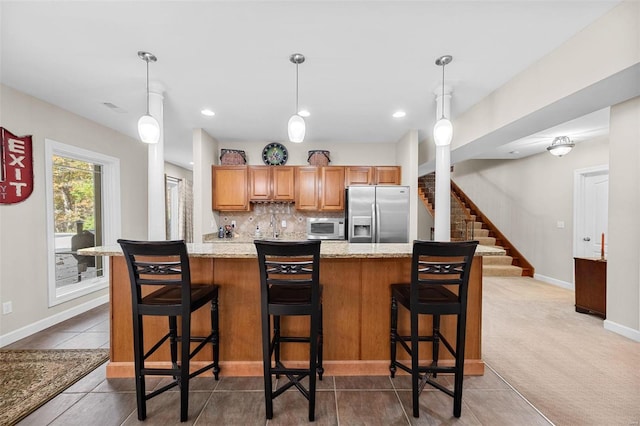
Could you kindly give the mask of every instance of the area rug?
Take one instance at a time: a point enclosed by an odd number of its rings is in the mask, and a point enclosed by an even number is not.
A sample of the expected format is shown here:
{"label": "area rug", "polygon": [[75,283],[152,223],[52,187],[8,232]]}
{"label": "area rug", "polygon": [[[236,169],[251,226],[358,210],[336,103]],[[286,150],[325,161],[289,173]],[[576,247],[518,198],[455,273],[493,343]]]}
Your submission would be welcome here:
{"label": "area rug", "polygon": [[78,349],[76,350],[0,350],[0,425],[13,425],[106,361],[108,357],[108,349]]}

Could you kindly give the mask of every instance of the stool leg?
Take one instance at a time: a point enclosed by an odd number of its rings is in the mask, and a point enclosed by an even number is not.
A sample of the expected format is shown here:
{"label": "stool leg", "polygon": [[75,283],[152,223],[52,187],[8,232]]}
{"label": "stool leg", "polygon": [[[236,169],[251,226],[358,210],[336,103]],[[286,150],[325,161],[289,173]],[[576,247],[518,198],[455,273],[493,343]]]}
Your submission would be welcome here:
{"label": "stool leg", "polygon": [[396,366],[396,358],[397,350],[396,346],[397,342],[397,325],[398,311],[397,302],[396,298],[392,296],[391,301],[391,318],[390,347],[390,357],[391,359],[389,368],[390,372],[391,378],[394,378],[397,369]]}
{"label": "stool leg", "polygon": [[[274,359],[276,367],[280,364],[280,341],[281,333],[280,329],[281,319],[279,315],[274,315],[273,320],[274,352]],[[275,375],[277,379],[280,375]]]}
{"label": "stool leg", "polygon": [[212,336],[213,356],[213,360],[214,362],[213,373],[216,381],[219,379],[219,374],[220,370],[219,363],[219,321],[218,300],[216,296],[211,302],[211,326],[213,337]]}
{"label": "stool leg", "polygon": [[181,356],[180,365],[180,421],[183,422],[187,420],[188,416],[189,389],[190,359],[190,316],[188,312],[182,316]]}
{"label": "stool leg", "polygon": [[[432,334],[433,341],[432,342],[432,361],[433,365],[438,365],[439,357],[440,333],[440,319],[441,319],[440,315],[433,315],[432,319],[433,323]],[[437,373],[435,371],[433,375],[434,378],[437,377]]]}
{"label": "stool leg", "polygon": [[142,321],[142,316],[138,315],[134,312],[133,320],[134,342],[134,357],[135,379],[138,420],[145,420],[146,418],[145,379],[141,369],[144,367],[144,343]]}
{"label": "stool leg", "polygon": [[418,418],[419,416],[419,350],[419,345],[418,314],[411,312],[411,343],[412,385],[412,393],[413,417]]}
{"label": "stool leg", "polygon": [[454,392],[454,407],[453,412],[454,416],[458,418],[461,416],[462,396],[464,372],[464,363],[466,320],[466,315],[464,311],[458,316],[457,327],[455,363]]}
{"label": "stool leg", "polygon": [[311,313],[310,330],[310,342],[309,365],[309,413],[308,415],[309,421],[314,421],[315,415],[316,380],[316,374],[318,354],[318,346],[320,323],[320,313]]}
{"label": "stool leg", "polygon": [[271,334],[270,315],[267,313],[265,307],[262,310],[262,337],[263,359],[263,369],[264,383],[265,401],[266,419],[273,419],[272,383],[271,370],[271,355],[270,346]]}
{"label": "stool leg", "polygon": [[170,345],[170,353],[172,365],[173,369],[178,367],[177,362],[177,320],[175,316],[168,317],[169,325],[169,329],[170,339],[169,337]]}
{"label": "stool leg", "polygon": [[318,364],[317,371],[319,380],[321,380],[324,372],[323,363],[323,321],[322,304],[320,304],[320,320],[318,332],[318,360],[317,366]]}

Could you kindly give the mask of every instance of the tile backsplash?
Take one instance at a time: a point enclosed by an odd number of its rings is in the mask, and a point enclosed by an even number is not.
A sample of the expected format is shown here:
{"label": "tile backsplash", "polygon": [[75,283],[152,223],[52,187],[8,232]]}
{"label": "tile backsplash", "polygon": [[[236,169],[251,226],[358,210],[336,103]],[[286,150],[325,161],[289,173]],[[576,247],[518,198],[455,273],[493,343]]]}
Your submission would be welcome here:
{"label": "tile backsplash", "polygon": [[[306,239],[306,219],[309,217],[318,217],[337,218],[344,217],[344,212],[319,212],[297,211],[293,203],[252,203],[252,211],[246,212],[220,212],[219,217],[219,226],[231,225],[234,220],[236,224],[235,230],[236,238],[243,239],[251,239],[256,237],[256,228],[259,228],[261,237],[273,237],[273,231],[272,222],[276,227],[276,229],[281,238],[288,239]],[[211,236],[207,235],[204,241],[211,240]]]}

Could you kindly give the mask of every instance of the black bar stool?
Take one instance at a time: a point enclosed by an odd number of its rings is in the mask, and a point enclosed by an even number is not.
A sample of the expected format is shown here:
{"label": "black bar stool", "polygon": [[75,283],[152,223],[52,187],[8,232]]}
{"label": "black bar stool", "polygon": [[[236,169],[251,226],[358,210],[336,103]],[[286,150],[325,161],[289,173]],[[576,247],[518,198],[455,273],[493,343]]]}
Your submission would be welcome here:
{"label": "black bar stool", "polygon": [[[180,421],[186,421],[188,416],[189,379],[211,369],[217,381],[220,369],[218,365],[219,355],[218,285],[191,285],[189,258],[184,241],[134,241],[121,239],[117,241],[122,247],[129,273],[132,295],[135,378],[138,419],[143,421],[146,417],[146,401],[176,386],[180,386]],[[144,347],[143,318],[145,316],[168,316],[168,332],[146,352]],[[191,336],[191,313],[207,304],[211,306],[211,333],[206,337]],[[166,342],[169,339],[172,368],[145,368],[145,360]],[[190,374],[190,359],[207,344],[211,344],[213,348],[213,362]],[[148,394],[145,391],[145,375],[172,376],[174,380],[169,384]],[[181,317],[181,332],[178,334],[177,317]],[[200,343],[191,352],[191,342]],[[178,342],[180,346],[180,357],[178,362]],[[150,292],[141,290],[156,287]]]}
{"label": "black bar stool", "polygon": [[[322,363],[322,315],[321,292],[319,279],[320,241],[265,241],[255,240],[260,273],[262,337],[266,415],[267,419],[273,419],[273,400],[294,385],[309,401],[309,420],[313,422],[315,414],[316,372],[321,381],[323,372]],[[296,368],[286,367],[280,358],[281,343],[309,343],[309,368]],[[309,336],[283,336],[281,330],[281,316],[299,316],[310,315],[310,329]],[[272,375],[287,377],[288,381],[273,391]],[[309,388],[305,388],[301,381],[309,376]],[[273,317],[273,331],[271,325],[271,317]]]}
{"label": "black bar stool", "polygon": [[[413,417],[419,417],[419,394],[427,383],[453,397],[454,401],[453,415],[460,418],[461,413],[464,366],[464,359],[468,285],[470,272],[477,241],[449,242],[414,241],[411,268],[411,284],[391,284],[391,355],[390,372],[393,379],[397,367],[412,375]],[[440,315],[456,315],[457,319],[455,349],[440,332]],[[398,304],[409,310],[411,320],[410,335],[399,335],[397,331],[398,313]],[[432,342],[432,362],[427,365],[419,365],[419,342]],[[418,328],[418,315],[432,315],[432,335],[420,335]],[[454,387],[453,391],[432,380],[439,373],[454,373]],[[440,342],[453,356],[455,361],[454,366],[438,365]],[[411,357],[411,367],[396,360],[396,346],[398,342]],[[410,347],[406,342],[412,342]]]}

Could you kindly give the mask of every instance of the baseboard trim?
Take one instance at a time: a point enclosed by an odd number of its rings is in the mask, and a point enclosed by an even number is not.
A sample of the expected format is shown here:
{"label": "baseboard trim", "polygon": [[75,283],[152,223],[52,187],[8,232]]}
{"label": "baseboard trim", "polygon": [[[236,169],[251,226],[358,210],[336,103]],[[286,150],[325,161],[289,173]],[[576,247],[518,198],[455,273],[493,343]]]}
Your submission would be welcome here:
{"label": "baseboard trim", "polygon": [[534,274],[534,279],[550,284],[563,288],[570,290],[575,291],[574,283],[563,281],[553,278],[539,274]]}
{"label": "baseboard trim", "polygon": [[629,327],[622,325],[607,319],[608,320],[604,320],[604,328],[617,334],[621,335],[637,342],[640,342],[640,330],[633,329]]}
{"label": "baseboard trim", "polygon": [[64,311],[50,316],[8,333],[0,336],[0,347],[5,346],[43,330],[87,311],[101,305],[109,302],[109,295],[107,294],[73,307]]}
{"label": "baseboard trim", "polygon": [[[342,361],[323,361],[326,376],[362,376],[366,375],[389,376],[389,360],[363,360],[351,361],[344,360]],[[220,361],[220,375],[237,377],[248,376],[263,376],[263,370],[262,361]],[[106,373],[106,378],[123,378],[134,377],[134,367],[133,362],[108,362]],[[465,360],[465,375],[479,376],[484,374],[485,364],[481,359]],[[308,367],[308,362],[302,361],[289,361],[286,365],[296,368],[303,368]],[[170,362],[147,362],[146,366],[169,368]],[[195,371],[208,363],[202,361],[192,361],[190,370]],[[398,375],[402,375],[407,373],[398,369]],[[446,361],[442,364],[453,364]],[[203,374],[213,374],[209,372]]]}

